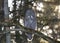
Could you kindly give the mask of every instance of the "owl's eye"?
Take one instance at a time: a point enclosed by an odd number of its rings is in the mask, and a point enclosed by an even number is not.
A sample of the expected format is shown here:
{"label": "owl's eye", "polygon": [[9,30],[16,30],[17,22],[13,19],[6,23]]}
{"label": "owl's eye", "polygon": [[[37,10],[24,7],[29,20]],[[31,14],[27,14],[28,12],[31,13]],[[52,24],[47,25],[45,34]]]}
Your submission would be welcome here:
{"label": "owl's eye", "polygon": [[33,18],[33,16],[30,17]]}
{"label": "owl's eye", "polygon": [[30,16],[27,17],[30,18]]}
{"label": "owl's eye", "polygon": [[33,18],[33,16],[28,16],[28,18]]}

